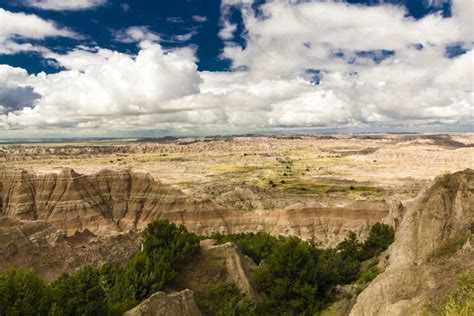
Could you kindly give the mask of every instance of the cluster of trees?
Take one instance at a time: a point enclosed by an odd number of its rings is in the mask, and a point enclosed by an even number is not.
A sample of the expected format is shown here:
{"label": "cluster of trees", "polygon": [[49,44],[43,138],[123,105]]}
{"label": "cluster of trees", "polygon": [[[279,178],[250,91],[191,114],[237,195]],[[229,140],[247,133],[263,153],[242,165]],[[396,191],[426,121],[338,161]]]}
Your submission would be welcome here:
{"label": "cluster of trees", "polygon": [[[256,307],[258,315],[298,314],[309,315],[318,314],[334,297],[336,285],[352,283],[361,276],[361,262],[376,256],[386,249],[394,241],[394,229],[387,225],[378,223],[371,227],[367,240],[363,243],[358,242],[355,233],[351,232],[337,247],[326,249],[318,247],[314,242],[301,240],[295,237],[274,237],[264,233],[252,234],[214,235],[215,239],[220,243],[231,241],[238,245],[243,254],[247,255],[257,262],[263,261],[254,274],[254,281],[261,300]],[[234,315],[245,315],[238,312]]]}
{"label": "cluster of trees", "polygon": [[166,221],[157,221],[148,225],[142,234],[143,240],[143,249],[124,266],[106,264],[99,269],[89,266],[85,266],[72,275],[66,274],[61,275],[56,281],[48,284],[35,272],[18,269],[10,269],[0,276],[0,315],[119,315],[153,293],[161,289],[174,278],[183,266],[199,250],[199,237],[187,231],[184,226],[177,226]]}
{"label": "cluster of trees", "polygon": [[[196,301],[205,315],[266,315],[295,314],[310,315],[319,313],[325,305],[333,299],[336,285],[354,282],[360,275],[361,262],[378,255],[390,245],[394,238],[394,230],[389,225],[375,224],[370,230],[367,240],[363,243],[358,242],[355,234],[351,233],[335,248],[326,249],[318,247],[314,242],[301,240],[295,237],[274,237],[266,233],[222,235],[217,234],[212,237],[220,243],[233,242],[247,255],[260,265],[254,273],[254,280],[260,299],[257,305],[253,304],[233,285],[223,283],[211,286],[207,292],[196,293]],[[11,268],[0,276],[0,315],[119,315],[153,293],[163,289],[195,254],[199,248],[199,237],[189,232],[182,226],[177,226],[166,221],[159,221],[149,224],[142,234],[144,248],[124,266],[106,264],[99,268],[86,266],[73,274],[63,274],[55,281],[48,284],[35,272]]]}

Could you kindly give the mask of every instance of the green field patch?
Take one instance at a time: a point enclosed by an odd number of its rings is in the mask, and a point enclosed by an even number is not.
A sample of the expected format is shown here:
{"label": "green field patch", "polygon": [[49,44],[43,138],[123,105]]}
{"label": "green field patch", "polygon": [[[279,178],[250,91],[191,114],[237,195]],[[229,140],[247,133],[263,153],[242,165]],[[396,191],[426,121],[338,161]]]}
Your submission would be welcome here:
{"label": "green field patch", "polygon": [[294,194],[313,195],[317,196],[329,194],[343,194],[345,195],[352,194],[364,196],[383,196],[389,193],[385,189],[378,187],[367,185],[363,185],[347,181],[322,181],[307,179],[287,177],[283,177],[267,179],[261,179],[258,183],[259,186],[269,189],[269,188],[279,190],[288,193]]}

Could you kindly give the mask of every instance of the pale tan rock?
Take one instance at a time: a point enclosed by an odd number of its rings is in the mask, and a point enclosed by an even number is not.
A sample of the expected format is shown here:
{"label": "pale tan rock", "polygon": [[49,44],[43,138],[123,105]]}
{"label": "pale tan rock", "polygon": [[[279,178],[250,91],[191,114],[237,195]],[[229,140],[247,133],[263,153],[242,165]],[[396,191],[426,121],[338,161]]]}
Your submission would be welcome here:
{"label": "pale tan rock", "polygon": [[152,295],[130,310],[124,313],[124,316],[198,316],[202,315],[195,302],[193,291],[187,289],[180,292],[167,294],[163,292],[157,292]]}
{"label": "pale tan rock", "polygon": [[173,283],[177,289],[188,288],[196,292],[200,291],[204,291],[209,287],[219,282],[232,283],[244,294],[252,301],[257,301],[257,295],[253,285],[251,276],[257,266],[251,259],[246,256],[242,255],[236,245],[230,242],[218,246],[214,240],[202,240],[199,252],[191,262],[184,267]]}
{"label": "pale tan rock", "polygon": [[436,258],[431,257],[435,250],[446,242],[458,236],[469,236],[474,218],[474,170],[467,170],[439,178],[434,185],[421,195],[407,210],[402,220],[393,245],[390,257],[390,264],[387,270],[378,276],[359,296],[350,314],[354,316],[377,315],[422,315],[431,301],[439,301],[454,285],[456,277],[459,273],[474,272],[474,254],[470,251],[457,251],[453,248],[453,254],[446,257]]}

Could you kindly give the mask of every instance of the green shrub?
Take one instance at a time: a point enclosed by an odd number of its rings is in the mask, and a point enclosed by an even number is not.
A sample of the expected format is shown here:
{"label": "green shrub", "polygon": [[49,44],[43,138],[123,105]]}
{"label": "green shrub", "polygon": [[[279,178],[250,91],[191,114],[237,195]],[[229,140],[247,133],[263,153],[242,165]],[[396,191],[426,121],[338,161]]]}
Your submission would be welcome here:
{"label": "green shrub", "polygon": [[428,256],[428,260],[431,261],[442,257],[446,257],[454,254],[459,249],[460,249],[467,240],[469,236],[469,235],[465,234],[463,235],[458,235],[447,239],[441,242],[438,247],[435,248]]}
{"label": "green shrub", "polygon": [[257,307],[258,313],[264,315],[292,315],[297,314],[310,315],[319,313],[324,306],[334,298],[335,286],[339,284],[345,284],[358,280],[358,282],[369,282],[381,272],[375,265],[369,267],[367,271],[360,272],[361,262],[377,255],[388,247],[394,238],[394,230],[390,226],[382,224],[375,224],[370,230],[366,242],[362,243],[358,242],[356,234],[351,231],[345,240],[340,243],[333,249],[320,249],[312,242],[306,242],[295,237],[274,237],[266,233],[233,234],[227,235],[216,234],[212,236],[218,243],[233,242],[240,248],[243,254],[247,255],[258,263],[263,262],[254,273],[254,281],[261,300]]}
{"label": "green shrub", "polygon": [[349,232],[348,237],[337,245],[336,248],[341,257],[343,267],[340,268],[341,278],[341,283],[348,283],[356,279],[358,275],[360,268],[361,264],[360,260],[362,248],[362,244],[357,241],[356,233],[352,232]]}
{"label": "green shrub", "polygon": [[366,271],[361,272],[358,279],[357,279],[356,283],[362,284],[371,282],[378,275],[383,272],[383,271],[376,267],[377,266],[372,266]]}
{"label": "green shrub", "polygon": [[167,221],[156,221],[149,224],[142,234],[143,242],[143,250],[132,258],[128,264],[123,267],[115,266],[106,266],[101,269],[103,284],[105,288],[110,309],[115,313],[124,311],[155,292],[163,289],[166,284],[174,278],[186,262],[192,258],[199,248],[199,237],[192,233],[187,232],[186,228],[182,225],[178,227],[174,224]]}
{"label": "green shrub", "polygon": [[227,283],[219,283],[212,286],[205,291],[195,293],[196,302],[203,315],[212,316],[239,316],[237,315],[248,316],[256,315],[255,306],[251,303],[245,295],[241,293],[235,285]]}
{"label": "green shrub", "polygon": [[[317,247],[315,243],[301,240],[295,237],[274,237],[266,233],[236,234],[224,236],[219,234],[212,236],[220,243],[231,241],[237,244],[241,251],[260,265],[254,273],[254,281],[261,300],[256,309],[235,286],[227,284],[216,284],[207,291],[196,294],[198,304],[207,315],[262,315],[309,315],[318,314],[334,297],[336,285],[349,283],[357,278],[362,260],[375,256],[387,248],[393,240],[394,230],[389,226],[377,223],[371,228],[366,242],[362,244],[357,241],[356,235],[352,233],[334,249],[322,249]],[[159,221],[149,224],[142,234],[143,242],[143,250],[137,254],[124,266],[105,264],[99,270],[87,265],[74,274],[63,274],[54,282],[48,285],[35,272],[18,269],[9,269],[0,276],[0,315],[119,315],[156,291],[162,290],[197,252],[199,248],[199,237],[189,232],[182,226],[177,226],[166,221]],[[359,275],[359,282],[368,282],[381,272],[373,265]],[[462,302],[462,296],[456,296],[457,302]]]}
{"label": "green shrub", "polygon": [[36,272],[18,269],[10,268],[3,273],[0,277],[0,315],[44,315],[48,313],[50,304],[50,299],[47,286],[43,280]]}
{"label": "green shrub", "polygon": [[448,295],[443,306],[442,305],[437,314],[441,316],[469,316],[474,315],[474,274],[466,274],[460,276],[458,280],[458,285],[457,289]]}
{"label": "green shrub", "polygon": [[107,302],[105,294],[100,282],[100,275],[98,270],[90,266],[85,266],[72,276],[67,274],[63,274],[54,282],[50,285],[52,302],[54,306],[54,313],[58,315],[102,315],[107,313]]}
{"label": "green shrub", "polygon": [[245,233],[224,235],[220,234],[214,234],[211,238],[215,239],[220,245],[227,242],[232,242],[236,244],[242,252],[245,255],[249,257],[258,264],[264,259],[268,257],[272,253],[275,246],[278,242],[277,238],[267,233],[261,232],[257,233]]}
{"label": "green shrub", "polygon": [[364,243],[362,247],[361,254],[361,260],[366,260],[376,256],[388,248],[388,247],[394,240],[395,230],[390,226],[385,224],[379,223],[375,223],[370,229],[369,234],[367,239]]}
{"label": "green shrub", "polygon": [[341,266],[340,259],[336,251],[319,249],[312,243],[306,242],[295,237],[281,238],[270,255],[266,258],[265,263],[254,272],[254,281],[261,297],[261,301],[258,307],[259,314],[267,315],[314,314],[318,313],[334,294],[334,286],[339,282],[339,276],[337,269]]}

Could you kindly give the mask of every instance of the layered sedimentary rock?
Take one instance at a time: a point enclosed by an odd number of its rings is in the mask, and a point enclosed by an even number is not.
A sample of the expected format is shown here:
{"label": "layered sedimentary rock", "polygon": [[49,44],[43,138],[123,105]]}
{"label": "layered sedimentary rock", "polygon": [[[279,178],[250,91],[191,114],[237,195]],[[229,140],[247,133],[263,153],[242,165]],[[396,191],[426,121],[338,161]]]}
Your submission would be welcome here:
{"label": "layered sedimentary rock", "polygon": [[186,204],[184,196],[180,191],[162,183],[145,174],[136,174],[126,170],[121,172],[104,170],[96,174],[85,176],[76,173],[70,169],[63,169],[60,173],[36,176],[23,171],[11,172],[4,171],[0,178],[0,211],[3,215],[20,219],[37,220],[44,220],[69,235],[87,229],[97,234],[106,235],[115,232],[133,229],[141,223],[157,219],[164,212],[178,209]]}
{"label": "layered sedimentary rock", "polygon": [[44,220],[69,236],[87,230],[97,235],[104,236],[142,228],[152,220],[165,219],[185,225],[190,230],[200,234],[210,234],[214,232],[229,233],[265,231],[274,234],[295,235],[304,238],[314,238],[326,245],[332,245],[346,236],[350,229],[363,236],[369,226],[385,217],[390,206],[386,201],[353,201],[339,205],[326,205],[315,202],[290,206],[282,209],[274,209],[256,210],[244,212],[218,205],[208,199],[198,199],[187,196],[180,190],[154,179],[148,174],[134,173],[129,170],[115,171],[104,170],[93,175],[80,175],[69,169],[64,169],[57,174],[36,175],[23,171],[0,171],[0,215],[25,220]]}
{"label": "layered sedimentary rock", "polygon": [[471,246],[474,229],[474,170],[467,170],[438,178],[435,184],[417,199],[408,206],[396,235],[390,257],[390,264],[387,270],[376,278],[359,296],[351,314],[355,316],[366,315],[422,315],[430,305],[430,302],[438,302],[453,287],[457,275],[464,273],[474,273],[474,252]]}
{"label": "layered sedimentary rock", "polygon": [[86,264],[98,266],[105,262],[116,263],[125,263],[134,254],[139,251],[140,247],[137,234],[133,232],[111,236],[97,236],[89,231],[77,232],[71,236],[67,236],[61,231],[53,227],[49,223],[39,220],[21,220],[5,217],[0,217],[0,273],[9,267],[35,269],[48,280],[53,280],[64,272],[72,272]]}
{"label": "layered sedimentary rock", "polygon": [[180,292],[167,294],[163,292],[157,292],[132,309],[124,313],[124,316],[200,316],[201,314],[195,302],[194,298],[193,291],[187,289]]}

